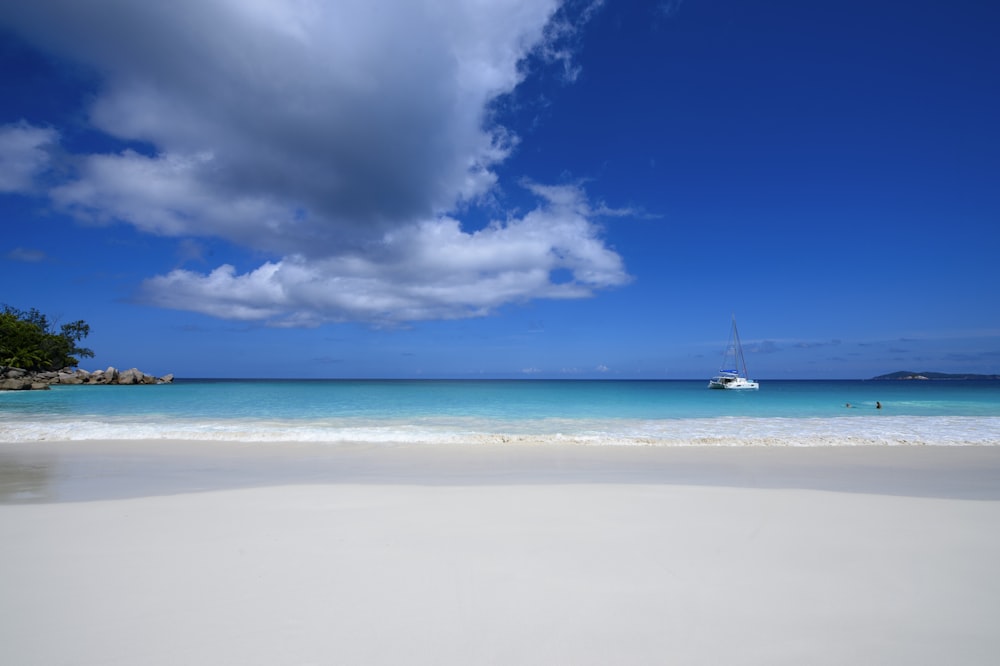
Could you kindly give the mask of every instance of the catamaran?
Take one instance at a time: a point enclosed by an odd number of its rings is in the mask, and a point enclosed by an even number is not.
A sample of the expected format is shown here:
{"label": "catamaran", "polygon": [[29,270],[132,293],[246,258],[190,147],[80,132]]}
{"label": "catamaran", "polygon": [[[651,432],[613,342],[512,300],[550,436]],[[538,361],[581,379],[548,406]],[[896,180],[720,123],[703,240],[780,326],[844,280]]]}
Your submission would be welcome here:
{"label": "catamaran", "polygon": [[[746,366],[745,359],[736,324],[735,315],[733,315],[730,339],[723,356],[722,368],[716,376],[710,379],[707,388],[732,390],[747,389],[759,389],[759,383],[750,379]],[[742,374],[739,372],[742,367]]]}

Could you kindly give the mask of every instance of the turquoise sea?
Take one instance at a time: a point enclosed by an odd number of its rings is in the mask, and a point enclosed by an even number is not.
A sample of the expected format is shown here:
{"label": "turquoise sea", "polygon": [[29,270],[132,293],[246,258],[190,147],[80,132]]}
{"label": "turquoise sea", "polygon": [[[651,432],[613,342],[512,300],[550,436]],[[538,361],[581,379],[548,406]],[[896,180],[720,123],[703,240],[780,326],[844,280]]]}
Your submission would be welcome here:
{"label": "turquoise sea", "polygon": [[140,440],[165,439],[255,441],[359,442],[377,444],[570,443],[596,445],[828,446],[833,445],[1000,445],[1000,381],[763,381],[759,392],[710,391],[702,381],[389,380],[180,380],[162,386],[56,386],[48,391],[0,392],[0,441],[116,439]]}

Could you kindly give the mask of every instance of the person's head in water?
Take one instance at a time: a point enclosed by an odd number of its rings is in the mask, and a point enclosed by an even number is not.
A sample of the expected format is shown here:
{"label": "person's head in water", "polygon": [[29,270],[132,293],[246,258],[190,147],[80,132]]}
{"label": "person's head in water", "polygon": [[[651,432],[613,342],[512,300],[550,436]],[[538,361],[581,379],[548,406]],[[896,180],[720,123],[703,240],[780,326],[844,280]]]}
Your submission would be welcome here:
{"label": "person's head in water", "polygon": [[878,400],[876,403],[876,409],[881,409],[882,407],[881,403]]}

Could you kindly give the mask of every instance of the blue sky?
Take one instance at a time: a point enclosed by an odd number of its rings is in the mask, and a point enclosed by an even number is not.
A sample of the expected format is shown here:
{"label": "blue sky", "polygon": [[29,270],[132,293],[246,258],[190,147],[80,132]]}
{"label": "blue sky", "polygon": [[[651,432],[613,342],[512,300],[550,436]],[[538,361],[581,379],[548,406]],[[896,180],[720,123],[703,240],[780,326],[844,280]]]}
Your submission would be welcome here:
{"label": "blue sky", "polygon": [[558,2],[551,0],[308,3],[184,0],[168,5],[124,0],[39,0],[0,11],[0,303],[92,325],[84,368],[129,367],[187,377],[404,377],[705,378],[717,371],[735,312],[752,374],[758,378],[865,378],[895,370],[1000,373],[1000,40],[1000,6],[984,2],[744,2],[729,0]]}

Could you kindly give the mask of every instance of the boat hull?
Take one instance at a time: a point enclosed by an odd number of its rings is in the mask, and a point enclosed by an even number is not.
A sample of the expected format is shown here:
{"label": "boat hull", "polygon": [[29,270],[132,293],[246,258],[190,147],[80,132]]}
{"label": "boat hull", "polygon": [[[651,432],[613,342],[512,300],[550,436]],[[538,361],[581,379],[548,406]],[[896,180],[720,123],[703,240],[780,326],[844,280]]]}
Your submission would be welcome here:
{"label": "boat hull", "polygon": [[759,383],[746,378],[740,377],[721,376],[719,377],[713,377],[708,384],[708,388],[712,389],[731,390],[755,390],[759,388]]}

